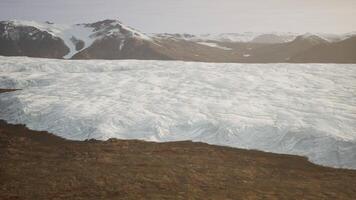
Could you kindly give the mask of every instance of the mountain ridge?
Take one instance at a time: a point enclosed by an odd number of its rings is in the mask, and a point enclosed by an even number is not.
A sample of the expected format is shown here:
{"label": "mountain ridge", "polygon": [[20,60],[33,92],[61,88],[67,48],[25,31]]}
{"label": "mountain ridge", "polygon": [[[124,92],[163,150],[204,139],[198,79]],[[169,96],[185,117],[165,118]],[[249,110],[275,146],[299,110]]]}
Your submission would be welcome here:
{"label": "mountain ridge", "polygon": [[[252,62],[322,62],[355,63],[356,53],[349,52],[350,46],[356,45],[353,39],[347,40],[356,36],[353,32],[337,36],[333,35],[310,34],[298,35],[291,33],[269,33],[261,34],[249,33],[203,34],[199,35],[185,34],[146,34],[128,26],[117,20],[108,19],[92,23],[83,23],[72,25],[65,25],[43,22],[13,20],[0,22],[0,55],[9,56],[21,56],[70,59],[134,59],[157,60],[181,60],[186,61],[251,63]],[[308,57],[310,49],[317,52],[326,51],[324,47],[327,43],[336,44],[328,48],[328,52],[314,55],[313,59]],[[345,44],[345,40],[352,44]]]}

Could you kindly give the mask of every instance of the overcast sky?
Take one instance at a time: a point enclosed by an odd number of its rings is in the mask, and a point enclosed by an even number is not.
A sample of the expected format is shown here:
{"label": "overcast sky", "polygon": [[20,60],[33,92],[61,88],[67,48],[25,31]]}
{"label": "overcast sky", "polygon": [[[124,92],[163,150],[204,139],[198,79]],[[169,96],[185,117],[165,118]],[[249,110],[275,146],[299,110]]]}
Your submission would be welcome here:
{"label": "overcast sky", "polygon": [[356,31],[356,0],[0,0],[0,20],[15,19],[36,20],[45,21],[47,20],[59,23],[72,23],[91,22],[109,18],[112,19],[118,19],[128,25],[145,32],[196,33],[211,33],[244,32],[250,31],[255,32],[269,32],[273,31],[282,32],[317,32],[340,33]]}

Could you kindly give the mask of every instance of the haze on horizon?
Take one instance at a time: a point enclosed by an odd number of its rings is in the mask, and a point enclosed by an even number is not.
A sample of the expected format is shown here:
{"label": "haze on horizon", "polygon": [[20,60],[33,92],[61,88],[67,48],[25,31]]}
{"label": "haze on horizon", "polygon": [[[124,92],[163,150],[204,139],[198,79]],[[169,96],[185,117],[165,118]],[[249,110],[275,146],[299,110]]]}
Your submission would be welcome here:
{"label": "haze on horizon", "polygon": [[92,22],[104,19],[118,19],[126,24],[145,32],[154,33],[221,33],[244,32],[290,32],[303,33],[307,32],[344,33],[356,31],[356,0],[237,0],[143,0],[63,0],[59,1],[37,0],[0,0],[0,20],[17,19],[27,20],[48,21],[59,23],[75,23]]}

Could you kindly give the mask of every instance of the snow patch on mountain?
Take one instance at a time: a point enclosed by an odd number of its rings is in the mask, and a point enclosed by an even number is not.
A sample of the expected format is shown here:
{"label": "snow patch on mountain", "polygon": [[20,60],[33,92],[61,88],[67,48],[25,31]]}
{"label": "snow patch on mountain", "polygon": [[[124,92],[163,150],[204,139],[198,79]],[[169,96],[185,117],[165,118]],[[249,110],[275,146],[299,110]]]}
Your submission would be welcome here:
{"label": "snow patch on mountain", "polygon": [[347,39],[356,35],[356,32],[352,32],[344,34],[338,34],[316,33],[307,33],[303,34],[286,32],[288,33],[271,32],[263,33],[245,32],[243,33],[232,33],[210,34],[200,34],[196,35],[190,34],[171,34],[167,33],[159,34],[150,34],[151,37],[162,38],[166,39],[183,40],[197,42],[210,42],[214,41],[219,42],[237,42],[268,43],[272,44],[273,43],[285,43],[290,42],[294,40],[299,36],[306,38],[311,37],[318,37],[323,39],[329,42],[336,42]]}
{"label": "snow patch on mountain", "polygon": [[132,36],[135,37],[145,40],[152,40],[149,36],[134,29],[129,26],[127,26],[119,22],[114,22],[113,25],[117,25],[121,26],[124,30],[126,30],[131,33],[132,33]]}
{"label": "snow patch on mountain", "polygon": [[69,49],[69,53],[62,58],[70,59],[72,56],[79,52],[79,50],[76,50],[76,46],[73,40],[80,40],[84,42],[84,47],[81,49],[84,49],[92,45],[92,44],[95,40],[96,39],[90,36],[94,33],[93,32],[94,28],[85,26],[81,24],[77,25],[66,25],[62,24],[44,23],[37,22],[31,21],[25,21],[13,20],[15,21],[11,21],[17,26],[29,26],[34,27],[42,31],[45,31],[56,37],[61,38]]}
{"label": "snow patch on mountain", "polygon": [[356,31],[354,32],[350,32],[342,35],[341,40],[345,40],[351,38],[352,37],[356,37]]}
{"label": "snow patch on mountain", "polygon": [[161,34],[150,34],[154,37],[169,39],[180,39],[189,41],[200,42],[208,42],[212,41],[221,42],[253,42],[254,39],[260,36],[268,34],[272,34],[279,38],[284,42],[288,42],[293,40],[296,38],[297,34],[293,33],[260,33],[248,32],[245,32],[241,33],[230,33],[208,34],[200,34],[196,35],[188,34],[167,34],[169,33]]}
{"label": "snow patch on mountain", "polygon": [[215,43],[209,42],[196,42],[199,44],[207,46],[221,49],[226,50],[233,50],[230,48],[221,46]]}
{"label": "snow patch on mountain", "polygon": [[314,33],[316,34],[310,33],[306,33],[303,35],[302,36],[306,38],[311,37],[318,37],[329,42],[338,42],[344,40],[345,40],[356,35],[356,32],[349,32],[351,33],[341,34],[337,34],[319,33]]}
{"label": "snow patch on mountain", "polygon": [[110,138],[129,139],[139,139],[159,142],[185,140],[191,140],[226,146],[306,156],[315,163],[330,166],[356,169],[356,87],[355,83],[356,65],[332,64],[226,64],[167,61],[137,61],[133,60],[107,61],[89,60],[85,61],[0,57],[0,88],[18,88],[23,90],[0,94],[0,118],[12,123],[25,124],[31,129],[48,131],[65,138],[75,140],[96,139],[105,140]]}
{"label": "snow patch on mountain", "polygon": [[[8,21],[16,26],[27,26],[36,28],[41,31],[45,31],[52,35],[52,36],[57,37],[63,40],[65,44],[69,49],[69,53],[62,58],[68,59],[72,57],[79,52],[89,47],[97,40],[107,37],[113,36],[122,39],[131,38],[135,38],[145,40],[150,40],[152,39],[148,36],[128,26],[127,26],[116,20],[106,20],[90,24],[81,24],[71,25],[57,24],[46,22],[44,23],[32,21],[16,20]],[[76,41],[81,41],[84,43],[84,47],[80,49],[76,49]]]}

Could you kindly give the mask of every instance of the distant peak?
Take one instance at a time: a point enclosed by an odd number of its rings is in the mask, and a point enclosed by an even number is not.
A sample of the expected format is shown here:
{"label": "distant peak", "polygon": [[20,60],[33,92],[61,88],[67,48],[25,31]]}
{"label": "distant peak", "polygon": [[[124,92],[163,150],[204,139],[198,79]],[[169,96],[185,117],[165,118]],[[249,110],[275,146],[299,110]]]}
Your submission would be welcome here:
{"label": "distant peak", "polygon": [[122,24],[122,22],[118,20],[114,19],[104,19],[106,20],[102,20],[95,22],[91,23],[87,23],[88,25],[97,26],[106,26],[115,25]]}
{"label": "distant peak", "polygon": [[328,43],[328,40],[323,37],[322,36],[310,33],[305,33],[305,34],[295,37],[297,38],[293,41],[306,41],[314,43]]}

